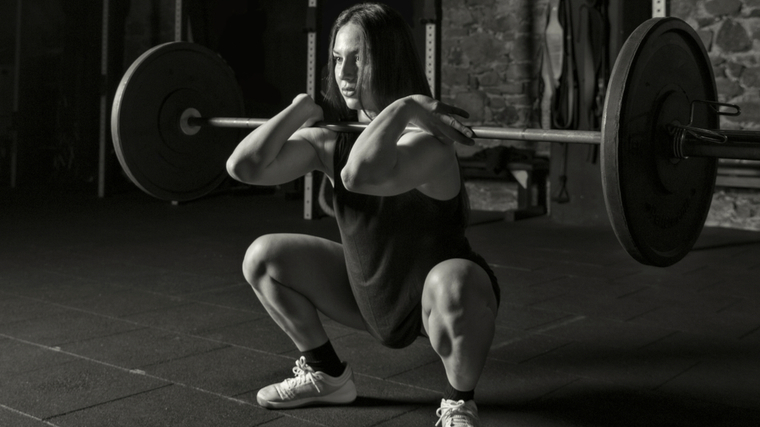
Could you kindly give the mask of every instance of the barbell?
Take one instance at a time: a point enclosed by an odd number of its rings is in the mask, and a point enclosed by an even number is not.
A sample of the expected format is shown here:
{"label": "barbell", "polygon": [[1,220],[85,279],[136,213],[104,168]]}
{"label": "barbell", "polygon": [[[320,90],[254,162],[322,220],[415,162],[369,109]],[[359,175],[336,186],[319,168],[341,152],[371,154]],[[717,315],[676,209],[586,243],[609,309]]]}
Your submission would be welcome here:
{"label": "barbell", "polygon": [[[672,18],[652,18],[639,26],[624,43],[613,68],[608,86],[600,131],[587,131],[472,127],[476,138],[591,144],[600,146],[602,185],[609,218],[617,238],[628,253],[644,265],[669,266],[680,260],[690,251],[702,230],[712,199],[719,157],[728,158],[760,159],[760,151],[754,143],[760,140],[756,131],[719,131],[719,114],[738,114],[738,107],[718,103],[715,80],[707,53],[695,31],[681,19]],[[171,42],[154,47],[143,54],[128,68],[116,92],[111,117],[112,136],[117,156],[126,174],[142,190],[160,199],[175,201],[193,200],[212,191],[227,177],[225,162],[243,136],[243,130],[261,126],[267,119],[244,119],[244,102],[233,72],[216,53],[193,43]],[[362,131],[366,125],[346,122],[315,124],[338,131]]]}

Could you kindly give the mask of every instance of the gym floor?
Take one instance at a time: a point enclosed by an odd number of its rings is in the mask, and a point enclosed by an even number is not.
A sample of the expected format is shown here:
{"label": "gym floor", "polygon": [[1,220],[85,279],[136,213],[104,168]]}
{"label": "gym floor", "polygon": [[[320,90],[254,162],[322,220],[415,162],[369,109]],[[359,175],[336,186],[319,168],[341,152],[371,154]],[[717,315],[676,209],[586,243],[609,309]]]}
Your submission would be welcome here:
{"label": "gym floor", "polygon": [[[241,276],[240,263],[247,245],[258,235],[273,232],[298,232],[338,238],[332,219],[302,220],[302,202],[280,196],[228,191],[175,207],[135,191],[100,199],[88,194],[59,195],[0,190],[0,426],[385,426],[434,426],[444,378],[442,367],[427,342],[421,339],[402,351],[383,348],[365,334],[325,321],[337,351],[355,368],[359,397],[353,406],[270,411],[255,405],[258,388],[289,376],[297,352],[269,318]],[[486,257],[500,280],[503,294],[495,340],[476,396],[484,426],[759,426],[760,420],[760,236],[757,232],[706,227],[695,248],[682,262],[665,269],[639,265],[624,252],[608,227],[572,227],[540,218],[516,223],[496,222],[471,225],[468,234],[474,247]]]}

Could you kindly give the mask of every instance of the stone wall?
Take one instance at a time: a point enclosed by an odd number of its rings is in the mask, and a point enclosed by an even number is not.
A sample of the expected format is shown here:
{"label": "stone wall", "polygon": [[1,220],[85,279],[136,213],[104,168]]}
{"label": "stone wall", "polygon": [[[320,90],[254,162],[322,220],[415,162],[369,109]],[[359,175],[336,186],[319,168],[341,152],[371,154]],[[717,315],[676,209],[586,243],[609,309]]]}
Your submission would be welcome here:
{"label": "stone wall", "polygon": [[737,117],[722,117],[721,127],[728,129],[760,129],[760,0],[709,0],[705,1],[683,0],[671,0],[670,15],[682,18],[696,29],[707,49],[713,65],[720,101],[739,105],[743,113]]}
{"label": "stone wall", "polygon": [[[442,0],[443,15],[442,30],[441,98],[467,110],[472,114],[468,124],[479,126],[538,127],[539,118],[537,105],[539,72],[537,68],[548,0]],[[707,49],[713,65],[720,101],[738,105],[743,113],[737,117],[721,117],[721,129],[760,129],[760,0],[669,0],[669,15],[682,18],[696,29]],[[706,225],[751,229],[760,229],[760,196],[756,190],[718,188],[716,192]],[[493,185],[488,186],[472,183],[468,186],[475,207],[500,210],[513,201],[500,199],[514,192],[493,189]],[[504,144],[535,149],[539,154],[548,155],[548,145],[521,142],[479,141],[479,147],[460,150],[465,156],[484,146]],[[496,191],[500,197],[493,197]]]}
{"label": "stone wall", "polygon": [[[741,109],[741,115],[734,117],[724,115],[721,119],[721,129],[735,129],[760,130],[760,0],[670,0],[670,15],[683,19],[696,29],[702,40],[712,61],[720,101],[738,105]],[[710,226],[721,226],[756,230],[760,230],[760,196],[756,190],[735,188],[717,188],[706,224]]]}

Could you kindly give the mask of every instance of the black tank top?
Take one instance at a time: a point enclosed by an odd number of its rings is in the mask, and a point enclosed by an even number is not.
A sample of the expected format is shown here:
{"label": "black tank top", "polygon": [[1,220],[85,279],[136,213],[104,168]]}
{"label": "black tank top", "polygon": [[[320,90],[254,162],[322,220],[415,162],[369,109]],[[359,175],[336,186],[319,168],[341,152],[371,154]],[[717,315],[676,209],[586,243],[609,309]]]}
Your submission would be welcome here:
{"label": "black tank top", "polygon": [[387,347],[399,348],[411,344],[422,330],[421,307],[421,296],[426,277],[433,267],[445,260],[453,258],[472,259],[483,266],[496,284],[492,273],[481,257],[473,253],[465,236],[465,221],[466,209],[459,196],[444,202],[431,198],[416,190],[393,196],[382,197],[349,192],[343,185],[339,175],[359,134],[339,133],[334,156],[334,188],[333,201],[336,219],[340,230],[350,284],[369,332]]}

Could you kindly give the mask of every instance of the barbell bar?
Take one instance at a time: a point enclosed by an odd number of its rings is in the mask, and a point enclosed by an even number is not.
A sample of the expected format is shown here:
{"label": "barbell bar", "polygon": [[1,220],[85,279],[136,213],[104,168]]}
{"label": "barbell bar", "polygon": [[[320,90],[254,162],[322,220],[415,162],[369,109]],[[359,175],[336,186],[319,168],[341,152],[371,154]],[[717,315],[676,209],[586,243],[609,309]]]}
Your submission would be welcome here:
{"label": "barbell bar", "polygon": [[[754,160],[760,160],[760,145],[754,144],[760,141],[760,133],[755,131],[710,131],[703,129],[694,129],[688,126],[670,125],[672,133],[683,128],[684,134],[674,140],[673,159],[693,157],[713,157]],[[522,128],[479,127],[470,127],[476,139],[518,140],[523,141],[601,145],[602,137],[601,131],[566,130]],[[266,123],[268,119],[254,118],[228,118],[220,117],[204,118],[199,115],[189,115],[187,119],[181,120],[180,127],[186,134],[194,134],[202,126],[210,126],[224,128],[233,128],[254,129]],[[313,127],[325,128],[338,132],[362,132],[368,125],[367,123],[353,122],[322,122],[313,123]],[[420,131],[417,126],[407,126],[406,131]],[[730,107],[739,108],[734,105],[722,104]],[[717,110],[715,114],[723,114]]]}
{"label": "barbell bar", "polygon": [[[752,131],[709,131],[709,136],[705,129],[694,129],[688,126],[670,125],[673,132],[683,129],[684,134],[674,139],[673,154],[674,159],[693,157],[709,157],[754,160],[760,160],[760,136],[760,132]],[[475,139],[519,140],[524,141],[601,145],[602,135],[600,131],[566,130],[523,128],[478,127],[471,127]],[[181,120],[180,127],[185,133],[191,135],[195,133],[203,126],[230,128],[254,129],[266,123],[269,119],[253,118],[228,118],[220,117],[204,118],[198,115],[193,115]],[[368,125],[367,123],[353,122],[322,122],[313,123],[313,127],[325,128],[338,132],[362,132]],[[420,131],[417,126],[407,126],[406,131]],[[736,108],[734,105],[724,104]]]}
{"label": "barbell bar", "polygon": [[[671,131],[675,132],[683,128],[684,134],[674,140],[673,159],[693,157],[713,157],[752,160],[760,160],[760,137],[760,133],[755,131],[709,131],[709,138],[705,129],[693,129],[688,126],[671,125]],[[601,145],[602,135],[600,131],[566,130],[522,128],[479,127],[470,127],[476,139],[518,140],[523,141]],[[198,115],[188,117],[185,121],[181,121],[180,127],[186,134],[194,134],[202,126],[210,126],[224,128],[235,128],[254,129],[266,123],[268,119],[252,118],[228,118],[220,117],[204,118]],[[325,128],[338,132],[362,132],[369,124],[357,122],[323,122],[314,122],[313,127]],[[407,126],[406,131],[420,131],[417,126]],[[733,105],[724,104],[731,107],[739,108]]]}
{"label": "barbell bar", "polygon": [[[474,133],[474,138],[483,139],[518,140],[526,141],[568,143],[601,145],[601,131],[567,131],[548,129],[520,128],[480,127],[472,127],[471,129]],[[187,122],[191,126],[206,126],[253,129],[265,123],[267,119],[224,118],[218,117],[214,118],[190,117]],[[369,124],[357,122],[317,122],[312,126],[330,129],[337,132],[362,132]],[[421,130],[414,126],[408,126],[406,130]]]}
{"label": "barbell bar", "polygon": [[[702,230],[712,199],[717,168],[717,157],[760,159],[760,150],[751,144],[760,140],[756,133],[718,130],[718,114],[717,90],[709,57],[696,32],[682,20],[675,18],[653,18],[640,25],[622,46],[612,71],[605,99],[601,131],[523,129],[472,127],[476,138],[591,144],[600,146],[602,184],[609,220],[620,243],[631,256],[643,264],[667,266],[679,261],[690,251]],[[125,172],[139,188],[160,199],[175,201],[192,200],[208,193],[227,177],[225,165],[227,159],[244,135],[243,130],[261,126],[267,119],[238,118],[244,115],[244,101],[233,72],[217,54],[193,43],[173,42],[154,47],[138,58],[126,72],[117,90],[112,111],[112,135],[116,154]],[[316,125],[339,131],[360,132],[367,126],[359,123],[320,123]]]}

